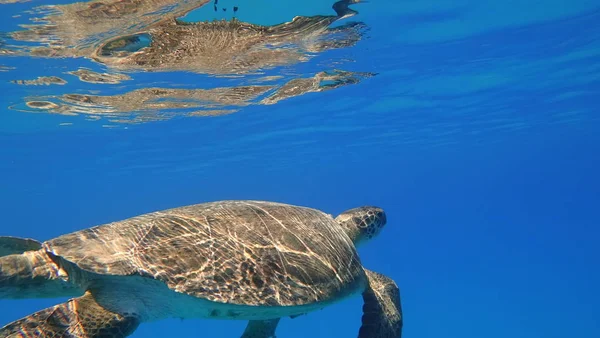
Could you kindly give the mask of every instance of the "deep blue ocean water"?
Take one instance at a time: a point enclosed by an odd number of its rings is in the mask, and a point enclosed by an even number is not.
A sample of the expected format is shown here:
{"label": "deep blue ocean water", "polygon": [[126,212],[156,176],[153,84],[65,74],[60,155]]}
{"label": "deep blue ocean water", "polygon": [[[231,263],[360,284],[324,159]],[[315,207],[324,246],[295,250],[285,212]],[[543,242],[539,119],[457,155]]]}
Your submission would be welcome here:
{"label": "deep blue ocean water", "polygon": [[[152,211],[189,204],[228,199],[270,200],[312,207],[334,214],[360,205],[376,205],[386,209],[388,224],[379,237],[359,249],[364,266],[392,277],[400,286],[405,320],[404,337],[517,338],[600,338],[600,245],[600,99],[600,3],[586,0],[508,1],[372,1],[351,6],[360,13],[344,20],[363,22],[362,38],[353,46],[317,53],[307,61],[265,69],[264,74],[289,79],[337,69],[376,74],[359,82],[326,91],[309,93],[267,105],[252,103],[229,115],[190,117],[176,111],[167,119],[134,124],[112,123],[110,118],[90,119],[87,114],[67,115],[17,111],[26,97],[60,95],[68,93],[114,95],[145,87],[209,88],[247,84],[249,77],[221,77],[184,71],[128,72],[132,79],[115,85],[84,83],[65,73],[83,67],[106,73],[111,68],[84,57],[52,58],[0,55],[0,234],[43,239]],[[362,299],[357,296],[315,313],[281,322],[277,337],[356,337],[360,323]],[[331,15],[331,1],[237,2],[239,20],[267,26],[288,21],[297,15]],[[238,337],[244,329],[245,321],[171,320],[142,324],[132,337]],[[13,43],[8,34],[28,22],[28,10],[46,0],[0,5],[0,48]],[[56,303],[61,299],[0,300],[0,326]],[[184,17],[190,21],[231,18],[232,12],[212,12],[212,2]],[[39,76],[58,76],[68,81],[65,85],[25,86],[10,81],[34,79]],[[220,0],[224,7],[234,1]]]}

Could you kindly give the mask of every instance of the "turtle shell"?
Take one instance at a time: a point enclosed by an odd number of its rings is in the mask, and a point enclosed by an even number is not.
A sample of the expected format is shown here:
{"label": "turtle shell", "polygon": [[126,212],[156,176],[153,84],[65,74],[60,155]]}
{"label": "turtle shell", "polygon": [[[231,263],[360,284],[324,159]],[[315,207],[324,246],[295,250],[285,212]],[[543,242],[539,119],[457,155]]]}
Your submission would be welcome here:
{"label": "turtle shell", "polygon": [[331,216],[314,209],[271,202],[251,201],[222,201],[182,207],[143,215],[121,221],[98,226],[58,237],[43,243],[46,250],[86,271],[104,275],[139,275],[160,280],[173,290],[217,302],[246,305],[294,306],[332,300],[355,291],[365,283],[365,275],[354,245],[343,229]]}

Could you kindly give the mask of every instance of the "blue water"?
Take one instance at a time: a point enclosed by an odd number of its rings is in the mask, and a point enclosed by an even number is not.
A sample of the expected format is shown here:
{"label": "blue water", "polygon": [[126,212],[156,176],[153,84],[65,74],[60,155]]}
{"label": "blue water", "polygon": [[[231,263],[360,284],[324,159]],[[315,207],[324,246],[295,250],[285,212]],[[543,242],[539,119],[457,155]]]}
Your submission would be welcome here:
{"label": "blue water", "polygon": [[[377,73],[355,84],[283,100],[273,105],[250,104],[231,114],[212,117],[190,117],[176,112],[168,119],[136,124],[112,123],[108,117],[93,121],[84,116],[24,112],[7,108],[22,105],[25,97],[100,92],[105,96],[159,84],[164,87],[207,88],[238,85],[244,80],[183,72],[132,72],[132,80],[116,85],[88,84],[63,73],[85,67],[103,72],[109,68],[85,58],[0,57],[0,130],[0,234],[46,239],[84,228],[170,207],[224,199],[261,199],[314,207],[333,214],[364,204],[385,208],[389,223],[380,236],[359,250],[364,266],[392,277],[400,287],[405,318],[404,337],[600,338],[600,268],[600,206],[600,6],[597,1],[571,0],[524,1],[389,1],[375,0],[352,7],[360,13],[347,20],[363,22],[367,28],[362,39],[354,46],[318,53],[309,61],[265,70],[266,75],[302,76],[331,69]],[[277,337],[354,337],[360,326],[362,298],[356,297],[307,316],[282,320]],[[142,324],[132,337],[238,337],[244,329],[245,321],[171,320]],[[330,15],[332,2],[239,2],[239,20],[268,25],[291,20],[296,15]],[[0,300],[1,326],[63,300]],[[14,17],[42,1],[0,5],[0,32],[17,31],[27,15]],[[63,86],[22,86],[9,81],[55,75],[69,81]],[[189,21],[231,17],[232,12],[211,12],[212,3],[187,15]]]}

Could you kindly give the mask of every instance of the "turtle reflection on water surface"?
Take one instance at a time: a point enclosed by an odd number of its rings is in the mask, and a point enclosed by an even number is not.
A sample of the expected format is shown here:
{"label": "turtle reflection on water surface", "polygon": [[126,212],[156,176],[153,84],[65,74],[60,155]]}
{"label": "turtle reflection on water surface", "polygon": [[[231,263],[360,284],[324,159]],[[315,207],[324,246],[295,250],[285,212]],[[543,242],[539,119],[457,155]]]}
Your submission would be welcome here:
{"label": "turtle reflection on water surface", "polygon": [[298,16],[291,21],[271,26],[265,26],[243,22],[236,19],[189,23],[177,19],[206,4],[207,0],[178,1],[174,0],[117,0],[95,1],[53,6],[41,6],[44,16],[35,19],[36,24],[22,25],[26,29],[10,33],[11,37],[18,41],[38,42],[37,46],[26,45],[17,47],[12,52],[48,57],[87,57],[112,67],[123,70],[161,70],[165,71],[182,70],[210,74],[248,73],[279,65],[288,65],[308,60],[311,54],[334,48],[342,48],[352,46],[361,39],[364,25],[360,23],[350,23],[336,27],[329,27],[336,21],[352,16],[357,12],[347,7],[359,0],[341,0],[332,5],[335,15]]}
{"label": "turtle reflection on water surface", "polygon": [[354,15],[354,11],[348,8],[349,0],[337,2],[333,7],[338,15],[323,16],[295,17],[292,21],[272,26],[264,26],[243,22],[236,19],[189,23],[173,19],[163,21],[135,34],[117,37],[102,44],[93,54],[92,59],[120,70],[161,70],[165,71],[182,70],[211,74],[246,73],[276,66],[291,64],[307,60],[311,54],[334,48],[350,47],[360,40],[363,24],[354,22],[336,27],[330,27],[335,21]]}

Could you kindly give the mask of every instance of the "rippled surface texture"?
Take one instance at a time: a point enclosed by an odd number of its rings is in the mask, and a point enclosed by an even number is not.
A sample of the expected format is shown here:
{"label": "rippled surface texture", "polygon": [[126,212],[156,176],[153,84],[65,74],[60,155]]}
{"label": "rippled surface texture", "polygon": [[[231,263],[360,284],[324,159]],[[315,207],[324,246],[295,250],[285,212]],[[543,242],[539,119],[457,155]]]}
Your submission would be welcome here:
{"label": "rippled surface texture", "polygon": [[[394,278],[401,290],[405,322],[404,337],[542,337],[600,337],[598,284],[600,173],[600,6],[597,0],[495,1],[454,0],[354,1],[111,0],[75,1],[0,0],[0,235],[24,236],[44,240],[80,229],[170,207],[224,199],[262,199],[313,207],[334,215],[360,205],[376,205],[386,209],[388,224],[379,237],[358,250],[365,266]],[[280,321],[278,337],[356,337],[360,323],[362,298],[357,297],[309,315]],[[244,330],[245,322],[172,319],[142,325],[132,337],[238,337]],[[0,326],[63,300],[0,301]]]}
{"label": "rippled surface texture", "polygon": [[[67,74],[71,80],[102,85],[86,94],[68,93],[24,97],[22,102],[9,107],[18,111],[71,115],[84,115],[89,119],[104,119],[109,123],[133,123],[160,120],[176,116],[208,116],[234,113],[242,107],[254,104],[273,104],[281,100],[311,92],[317,92],[355,83],[374,74],[345,71],[337,68],[350,61],[330,58],[321,67],[322,71],[304,73],[294,68],[300,63],[305,63],[326,51],[351,47],[362,38],[367,25],[357,21],[333,25],[356,14],[344,0],[333,4],[328,15],[297,16],[278,24],[265,25],[241,21],[236,15],[239,10],[238,6],[229,7],[234,16],[230,18],[218,12],[229,8],[214,3],[210,7],[206,1],[150,1],[123,0],[110,2],[100,1],[80,2],[69,4],[35,6],[27,15],[32,24],[21,24],[21,29],[7,34],[8,41],[1,51],[8,56],[26,56],[45,59],[88,59],[109,71],[101,73],[89,68],[79,67],[55,76],[39,76],[34,79],[14,80],[13,83],[24,85],[65,85],[68,81],[63,74]],[[112,90],[106,86],[136,81],[135,73],[149,73],[167,77],[160,83],[143,81],[129,86],[111,86],[120,93],[101,95]],[[224,18],[190,22],[186,15],[197,9],[197,16],[207,16],[208,6]],[[195,75],[182,80],[175,73],[186,72]],[[231,79],[220,84],[212,79]]]}

